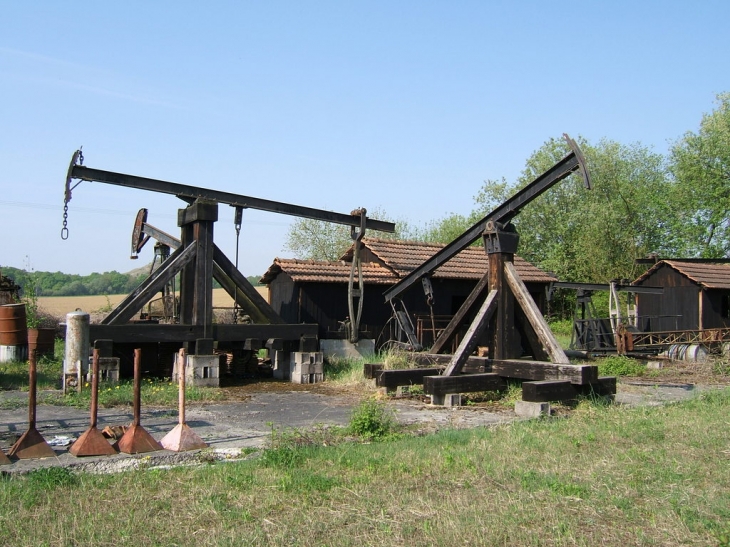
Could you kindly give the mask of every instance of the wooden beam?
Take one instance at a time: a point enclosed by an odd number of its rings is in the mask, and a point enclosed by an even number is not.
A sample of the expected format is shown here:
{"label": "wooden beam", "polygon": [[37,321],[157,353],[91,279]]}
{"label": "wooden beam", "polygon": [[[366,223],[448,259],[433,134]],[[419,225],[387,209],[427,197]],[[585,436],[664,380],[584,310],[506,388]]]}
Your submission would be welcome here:
{"label": "wooden beam", "polygon": [[376,375],[380,373],[383,369],[383,363],[365,363],[363,367],[363,375],[365,379],[372,379],[376,378]]}
{"label": "wooden beam", "polygon": [[150,299],[158,292],[179,272],[194,259],[197,253],[196,245],[190,245],[186,247],[179,247],[166,261],[119,304],[101,323],[108,325],[118,325],[126,323],[135,316]]}
{"label": "wooden beam", "polygon": [[475,374],[449,376],[428,376],[424,377],[424,392],[428,394],[437,396],[456,393],[462,393],[480,391],[497,391],[506,389],[506,382],[499,375],[491,373]]}
{"label": "wooden beam", "polygon": [[596,382],[598,378],[598,367],[593,365],[567,365],[532,361],[510,360],[492,360],[492,372],[496,373],[503,377],[535,381],[552,380],[568,380],[573,384],[584,385]]}
{"label": "wooden beam", "polygon": [[[198,339],[206,338],[203,326],[187,325],[140,324],[107,325],[91,324],[90,329],[90,340],[103,339],[113,340],[114,343],[180,342],[194,342]],[[265,324],[250,324],[248,325],[213,325],[212,338],[218,341],[229,342],[243,342],[247,339],[259,339],[263,340],[274,339],[282,341],[282,349],[284,340],[298,342],[302,336],[316,336],[318,331],[318,324],[279,324],[275,325]]]}
{"label": "wooden beam", "polygon": [[[213,258],[216,265],[220,270],[220,273],[225,274],[245,296],[256,309],[259,315],[263,316],[269,323],[276,324],[283,324],[284,322],[281,318],[246,278],[215,244]],[[232,293],[226,289],[234,300],[236,299],[236,293]]]}
{"label": "wooden beam", "polygon": [[479,310],[449,363],[444,373],[445,376],[451,376],[459,373],[469,357],[476,347],[479,337],[485,330],[497,306],[497,298],[498,294],[496,290],[491,290]]}
{"label": "wooden beam", "polygon": [[[546,350],[550,358],[553,363],[568,364],[569,360],[564,351],[563,351],[521,279],[513,263],[509,262],[504,262],[504,271],[507,282],[515,297],[525,314],[540,341]],[[495,358],[500,357],[495,354]]]}
{"label": "wooden beam", "polygon": [[423,384],[426,377],[438,376],[442,373],[442,368],[419,368],[415,369],[383,370],[374,373],[376,381],[376,386],[388,388],[396,388],[400,386],[419,385]]}
{"label": "wooden beam", "polygon": [[522,400],[530,402],[539,402],[562,401],[574,399],[578,396],[578,391],[575,386],[566,380],[550,380],[546,381],[522,382]]}
{"label": "wooden beam", "polygon": [[431,353],[440,354],[445,348],[451,344],[459,329],[488,288],[489,273],[486,273],[472,290],[468,297],[436,340],[431,348]]}

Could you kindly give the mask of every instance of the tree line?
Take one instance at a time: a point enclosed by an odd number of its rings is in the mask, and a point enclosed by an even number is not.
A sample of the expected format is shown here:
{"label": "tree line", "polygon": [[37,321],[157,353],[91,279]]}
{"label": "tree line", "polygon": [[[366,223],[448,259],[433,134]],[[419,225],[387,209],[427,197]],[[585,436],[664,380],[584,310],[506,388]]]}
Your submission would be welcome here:
{"label": "tree line", "polygon": [[[148,273],[120,273],[115,271],[100,273],[93,273],[84,276],[76,274],[67,274],[59,272],[31,271],[12,267],[2,267],[0,270],[3,276],[13,279],[16,284],[20,286],[24,294],[33,291],[36,296],[76,296],[126,294],[130,293],[135,289],[148,277]],[[260,276],[249,276],[248,280],[254,285],[258,285]],[[219,289],[220,285],[214,281],[214,287]]]}
{"label": "tree line", "polygon": [[[615,279],[635,279],[647,266],[637,266],[635,260],[653,253],[662,258],[730,258],[730,93],[717,95],[715,109],[701,117],[698,131],[689,131],[674,142],[667,155],[659,154],[640,143],[625,144],[607,139],[592,142],[580,137],[576,138],[585,156],[592,180],[593,190],[585,190],[580,175],[571,175],[525,207],[513,221],[520,235],[519,255],[566,281],[600,283]],[[512,195],[535,179],[568,153],[570,149],[561,137],[550,138],[531,155],[517,180],[486,180],[476,193],[473,210],[467,214],[451,214],[420,226],[391,217],[382,210],[368,211],[370,217],[396,222],[396,234],[370,233],[377,237],[448,243]],[[299,258],[337,260],[351,244],[349,228],[300,218],[291,226],[285,246]]]}

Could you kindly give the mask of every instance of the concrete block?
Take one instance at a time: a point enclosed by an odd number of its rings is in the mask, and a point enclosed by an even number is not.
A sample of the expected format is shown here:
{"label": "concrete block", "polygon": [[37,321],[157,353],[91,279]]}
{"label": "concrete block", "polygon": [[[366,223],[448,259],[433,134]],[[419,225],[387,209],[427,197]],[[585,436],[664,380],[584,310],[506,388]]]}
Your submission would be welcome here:
{"label": "concrete block", "polygon": [[663,368],[663,362],[661,361],[648,361],[646,365],[647,369],[651,369],[658,370]]}
{"label": "concrete block", "polygon": [[452,407],[461,406],[462,402],[462,394],[443,394],[441,395],[431,395],[431,404],[439,406]]}
{"label": "concrete block", "polygon": [[291,376],[291,372],[290,357],[289,353],[281,350],[277,350],[273,352],[272,361],[273,373],[274,379],[285,380],[290,380]]}
{"label": "concrete block", "polygon": [[292,352],[290,359],[290,374],[293,376],[297,375],[318,374],[323,375],[323,354],[320,352]]}
{"label": "concrete block", "polygon": [[323,381],[323,374],[317,374],[314,373],[310,374],[292,374],[291,379],[291,383],[302,384],[311,384],[321,382]]}
{"label": "concrete block", "polygon": [[[185,369],[186,375],[186,384],[202,387],[218,387],[220,380],[220,357],[217,355],[186,355],[187,360]],[[177,383],[178,377],[177,356],[176,355],[173,370],[172,380]]]}
{"label": "concrete block", "polygon": [[347,340],[337,339],[320,339],[320,349],[326,359],[334,357],[339,358],[351,358],[372,357],[375,353],[375,341],[372,339],[362,339],[354,344]]}
{"label": "concrete block", "polygon": [[550,403],[546,402],[539,402],[517,401],[515,404],[515,414],[521,417],[532,418],[537,418],[541,416],[549,416],[551,410]]}
{"label": "concrete block", "polygon": [[[120,359],[115,357],[99,357],[99,381],[117,382],[119,381],[120,367]],[[87,381],[91,381],[91,370],[89,370],[87,377]]]}

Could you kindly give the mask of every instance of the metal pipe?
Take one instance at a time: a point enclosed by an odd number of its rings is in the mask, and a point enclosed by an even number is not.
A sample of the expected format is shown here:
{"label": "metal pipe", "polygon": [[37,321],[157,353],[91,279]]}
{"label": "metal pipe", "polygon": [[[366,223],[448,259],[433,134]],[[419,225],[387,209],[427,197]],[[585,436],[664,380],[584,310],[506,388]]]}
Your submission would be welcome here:
{"label": "metal pipe", "polygon": [[132,426],[140,426],[141,398],[141,348],[136,348],[134,351],[134,371],[133,394],[133,419]]}

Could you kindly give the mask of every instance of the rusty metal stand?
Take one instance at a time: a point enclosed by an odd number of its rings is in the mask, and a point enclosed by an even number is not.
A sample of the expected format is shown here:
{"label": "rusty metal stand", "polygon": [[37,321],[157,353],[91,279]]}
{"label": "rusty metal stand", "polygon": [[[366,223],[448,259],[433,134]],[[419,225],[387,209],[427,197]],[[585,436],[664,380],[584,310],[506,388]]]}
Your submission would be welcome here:
{"label": "rusty metal stand", "polygon": [[99,350],[95,347],[93,351],[92,374],[92,378],[90,420],[90,426],[74,443],[69,450],[71,454],[78,457],[86,456],[112,455],[118,453],[115,449],[97,428],[97,414],[98,394],[99,372]]}
{"label": "rusty metal stand", "polygon": [[140,425],[141,387],[141,349],[137,347],[134,351],[134,382],[133,421],[131,425],[120,439],[113,445],[116,450],[123,453],[131,454],[148,452],[162,450],[162,446]]}
{"label": "rusty metal stand", "polygon": [[162,439],[160,443],[165,449],[178,452],[206,448],[208,445],[186,424],[185,417],[185,376],[186,358],[184,349],[180,349],[178,356],[178,364],[177,368],[179,383],[179,423]]}
{"label": "rusty metal stand", "polygon": [[18,440],[8,452],[8,456],[20,459],[33,459],[51,457],[56,457],[55,452],[36,429],[36,356],[37,352],[35,347],[29,347],[29,425],[28,429]]}

